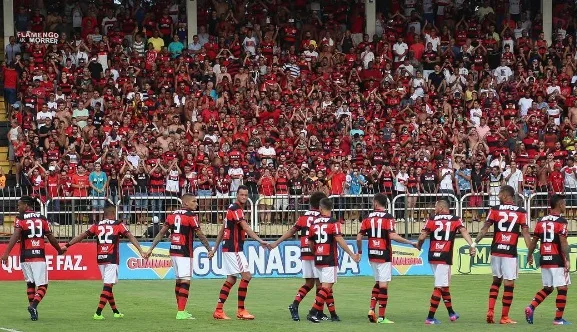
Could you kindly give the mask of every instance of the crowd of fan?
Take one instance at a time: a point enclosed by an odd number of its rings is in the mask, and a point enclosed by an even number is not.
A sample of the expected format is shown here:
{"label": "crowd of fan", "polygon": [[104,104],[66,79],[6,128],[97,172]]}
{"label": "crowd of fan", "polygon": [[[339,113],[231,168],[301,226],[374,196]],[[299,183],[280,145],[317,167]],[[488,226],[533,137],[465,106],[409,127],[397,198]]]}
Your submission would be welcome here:
{"label": "crowd of fan", "polygon": [[552,44],[545,41],[539,9],[526,6],[529,1],[485,1],[476,9],[459,0],[387,1],[386,14],[377,13],[376,35],[365,35],[364,1],[344,0],[284,3],[278,0],[198,2],[198,35],[187,41],[187,21],[184,2],[156,1],[154,5],[136,0],[119,6],[110,2],[49,1],[46,9],[16,7],[16,31],[59,32],[58,44],[45,45],[9,40],[3,73],[5,98],[11,115],[10,152],[18,185],[43,198],[66,196],[176,195],[184,191],[204,196],[229,196],[243,183],[249,186],[252,196],[298,195],[320,190],[333,195],[384,192],[390,195],[426,193],[487,193],[494,199],[500,185],[508,182],[522,195],[540,191],[577,191],[576,164],[577,89],[576,16],[571,1],[554,2]]}

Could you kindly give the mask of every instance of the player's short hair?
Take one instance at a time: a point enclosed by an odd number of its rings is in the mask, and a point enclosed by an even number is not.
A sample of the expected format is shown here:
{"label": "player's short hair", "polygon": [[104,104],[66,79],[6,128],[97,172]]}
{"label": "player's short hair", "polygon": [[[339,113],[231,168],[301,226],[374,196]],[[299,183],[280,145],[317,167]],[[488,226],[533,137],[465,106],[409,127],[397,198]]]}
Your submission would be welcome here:
{"label": "player's short hair", "polygon": [[316,191],[318,192],[311,193],[309,200],[310,207],[314,209],[319,209],[319,205],[321,200],[325,198],[327,198],[327,196],[325,193]]}
{"label": "player's short hair", "polygon": [[36,201],[33,197],[29,196],[23,196],[18,200],[29,207],[33,207],[35,205]]}
{"label": "player's short hair", "polygon": [[109,204],[104,207],[104,214],[107,215],[116,215],[116,205],[110,204]]}
{"label": "player's short hair", "polygon": [[378,203],[378,205],[384,208],[387,208],[388,206],[388,198],[385,194],[381,193],[377,193],[374,197],[374,201]]}
{"label": "player's short hair", "polygon": [[515,191],[513,187],[509,185],[503,185],[502,187],[501,185],[500,192],[506,193],[505,194],[508,196],[514,198],[515,196]]}
{"label": "player's short hair", "polygon": [[445,209],[449,210],[450,208],[450,204],[448,200],[444,198],[438,199],[436,204],[444,208]]}
{"label": "player's short hair", "polygon": [[565,200],[565,196],[563,195],[555,194],[550,197],[550,206],[552,209],[557,208],[562,201]]}
{"label": "player's short hair", "polygon": [[181,196],[181,200],[183,200],[191,198],[195,198],[196,196],[191,193],[186,193]]}
{"label": "player's short hair", "polygon": [[324,209],[322,210],[327,210],[332,211],[333,207],[333,203],[330,198],[324,198],[320,200],[319,204],[319,208]]}
{"label": "player's short hair", "polygon": [[242,190],[247,190],[247,191],[249,190],[248,186],[244,185],[240,185],[237,190],[237,193]]}

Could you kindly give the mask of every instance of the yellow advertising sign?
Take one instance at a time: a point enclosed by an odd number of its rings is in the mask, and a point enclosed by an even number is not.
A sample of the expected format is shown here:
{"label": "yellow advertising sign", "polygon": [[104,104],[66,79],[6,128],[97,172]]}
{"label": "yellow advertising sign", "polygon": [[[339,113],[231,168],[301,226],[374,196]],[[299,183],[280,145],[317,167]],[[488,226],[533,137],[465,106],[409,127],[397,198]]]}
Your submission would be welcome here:
{"label": "yellow advertising sign", "polygon": [[[477,246],[477,252],[475,256],[469,256],[469,247],[464,239],[458,237],[455,241],[453,259],[452,274],[492,274],[490,263],[491,254],[490,256],[491,238],[487,238],[481,241]],[[540,257],[538,249],[534,252],[534,263],[532,266],[528,265],[527,260],[528,250],[522,237],[519,238],[518,255],[519,273],[540,273],[539,266],[539,259]],[[577,268],[576,264],[577,258],[575,254],[577,253],[577,237],[569,237],[568,240],[572,253],[571,272],[575,272]]]}

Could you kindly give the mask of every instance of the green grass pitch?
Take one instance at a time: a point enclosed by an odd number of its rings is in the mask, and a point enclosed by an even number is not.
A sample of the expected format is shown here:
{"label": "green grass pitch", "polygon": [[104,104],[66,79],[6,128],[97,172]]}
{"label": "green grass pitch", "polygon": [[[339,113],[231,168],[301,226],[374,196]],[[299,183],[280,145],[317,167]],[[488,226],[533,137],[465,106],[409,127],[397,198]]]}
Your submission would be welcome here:
{"label": "green grass pitch", "polygon": [[[223,280],[193,280],[187,309],[195,316],[197,320],[175,321],[174,281],[122,281],[113,289],[118,307],[126,316],[122,319],[114,319],[108,305],[103,312],[106,321],[93,321],[92,316],[96,308],[102,284],[96,281],[54,281],[50,283],[46,297],[39,307],[39,321],[31,322],[27,310],[25,282],[0,282],[0,332],[13,330],[25,332],[60,331],[166,331],[170,332],[185,331],[249,331],[253,332],[276,331],[382,331],[481,331],[494,330],[541,331],[551,329],[573,330],[574,326],[553,326],[555,292],[535,311],[535,325],[531,326],[525,322],[523,310],[541,286],[540,275],[522,275],[516,284],[514,300],[510,316],[519,323],[514,326],[486,325],[485,320],[488,291],[491,280],[490,275],[453,276],[451,289],[454,309],[462,316],[457,322],[450,322],[442,302],[436,315],[443,323],[437,326],[424,326],[433,281],[433,277],[394,277],[390,285],[387,317],[397,323],[392,325],[369,324],[366,317],[373,280],[367,277],[341,277],[335,287],[335,304],[342,321],[338,323],[326,322],[314,324],[307,321],[293,322],[287,309],[302,282],[301,278],[281,279],[253,279],[250,284],[246,304],[249,311],[257,317],[254,321],[239,321],[234,319],[236,311],[236,285],[224,308],[232,321],[214,321],[212,315]],[[577,305],[572,299],[575,294],[569,289],[565,319],[577,323]],[[301,304],[300,313],[304,320],[315,295],[310,293]],[[498,301],[496,316],[500,314],[501,305]]]}

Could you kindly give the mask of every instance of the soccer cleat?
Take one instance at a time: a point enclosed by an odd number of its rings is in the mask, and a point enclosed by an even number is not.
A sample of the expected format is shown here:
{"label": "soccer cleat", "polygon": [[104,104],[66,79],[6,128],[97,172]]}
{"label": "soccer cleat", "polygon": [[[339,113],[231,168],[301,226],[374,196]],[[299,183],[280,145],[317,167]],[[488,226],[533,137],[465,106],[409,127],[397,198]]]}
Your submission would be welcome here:
{"label": "soccer cleat", "polygon": [[323,312],[318,312],[317,314],[317,318],[321,321],[328,321],[329,319],[329,317]]}
{"label": "soccer cleat", "polygon": [[248,312],[247,310],[243,309],[239,309],[237,313],[237,318],[241,320],[253,320],[255,317]]}
{"label": "soccer cleat", "polygon": [[309,314],[307,316],[307,320],[312,322],[313,323],[320,323],[321,320],[319,319],[317,315],[313,315]]}
{"label": "soccer cleat", "polygon": [[116,318],[124,318],[124,314],[122,313],[114,313],[113,317]]}
{"label": "soccer cleat", "polygon": [[524,313],[525,311],[525,317],[528,324],[533,324],[534,311],[533,308],[529,307],[526,307]]}
{"label": "soccer cleat", "polygon": [[294,322],[295,321],[300,321],[299,313],[298,311],[298,307],[292,304],[288,306],[288,308],[290,312],[291,316]]}
{"label": "soccer cleat", "polygon": [[508,317],[502,317],[500,321],[500,324],[517,324],[517,322],[512,320]]}
{"label": "soccer cleat", "polygon": [[570,325],[573,324],[567,321],[562,318],[560,319],[555,319],[553,322],[554,325]]}
{"label": "soccer cleat", "polygon": [[386,318],[380,317],[379,319],[378,317],[377,324],[392,324],[395,322]]}
{"label": "soccer cleat", "polygon": [[435,318],[430,319],[428,318],[425,320],[425,324],[428,325],[437,325],[442,323],[437,319]]}
{"label": "soccer cleat", "polygon": [[177,320],[182,320],[195,319],[192,316],[192,315],[185,311],[178,311],[176,317]]}
{"label": "soccer cleat", "polygon": [[223,310],[217,310],[219,309],[215,310],[213,314],[213,318],[217,320],[230,320],[230,318],[225,314]]}
{"label": "soccer cleat", "polygon": [[338,315],[334,314],[336,315],[331,315],[330,321],[331,320],[333,322],[339,322],[341,321]]}
{"label": "soccer cleat", "polygon": [[494,324],[495,323],[494,318],[494,311],[490,310],[487,312],[486,319],[487,323],[492,324]]}
{"label": "soccer cleat", "polygon": [[195,319],[192,314],[187,311],[183,311],[191,318],[188,319]]}
{"label": "soccer cleat", "polygon": [[100,315],[95,313],[93,316],[93,320],[104,320],[105,318],[101,313]]}
{"label": "soccer cleat", "polygon": [[369,322],[373,323],[377,323],[377,316],[372,308],[368,312],[367,317],[368,315]]}
{"label": "soccer cleat", "polygon": [[449,317],[451,322],[453,322],[459,319],[460,317],[461,316],[457,313],[452,313],[454,314],[450,314]]}
{"label": "soccer cleat", "polygon": [[34,306],[29,306],[28,309],[29,314],[30,312],[30,317],[32,321],[37,321],[38,319],[38,313],[37,308],[33,307]]}

